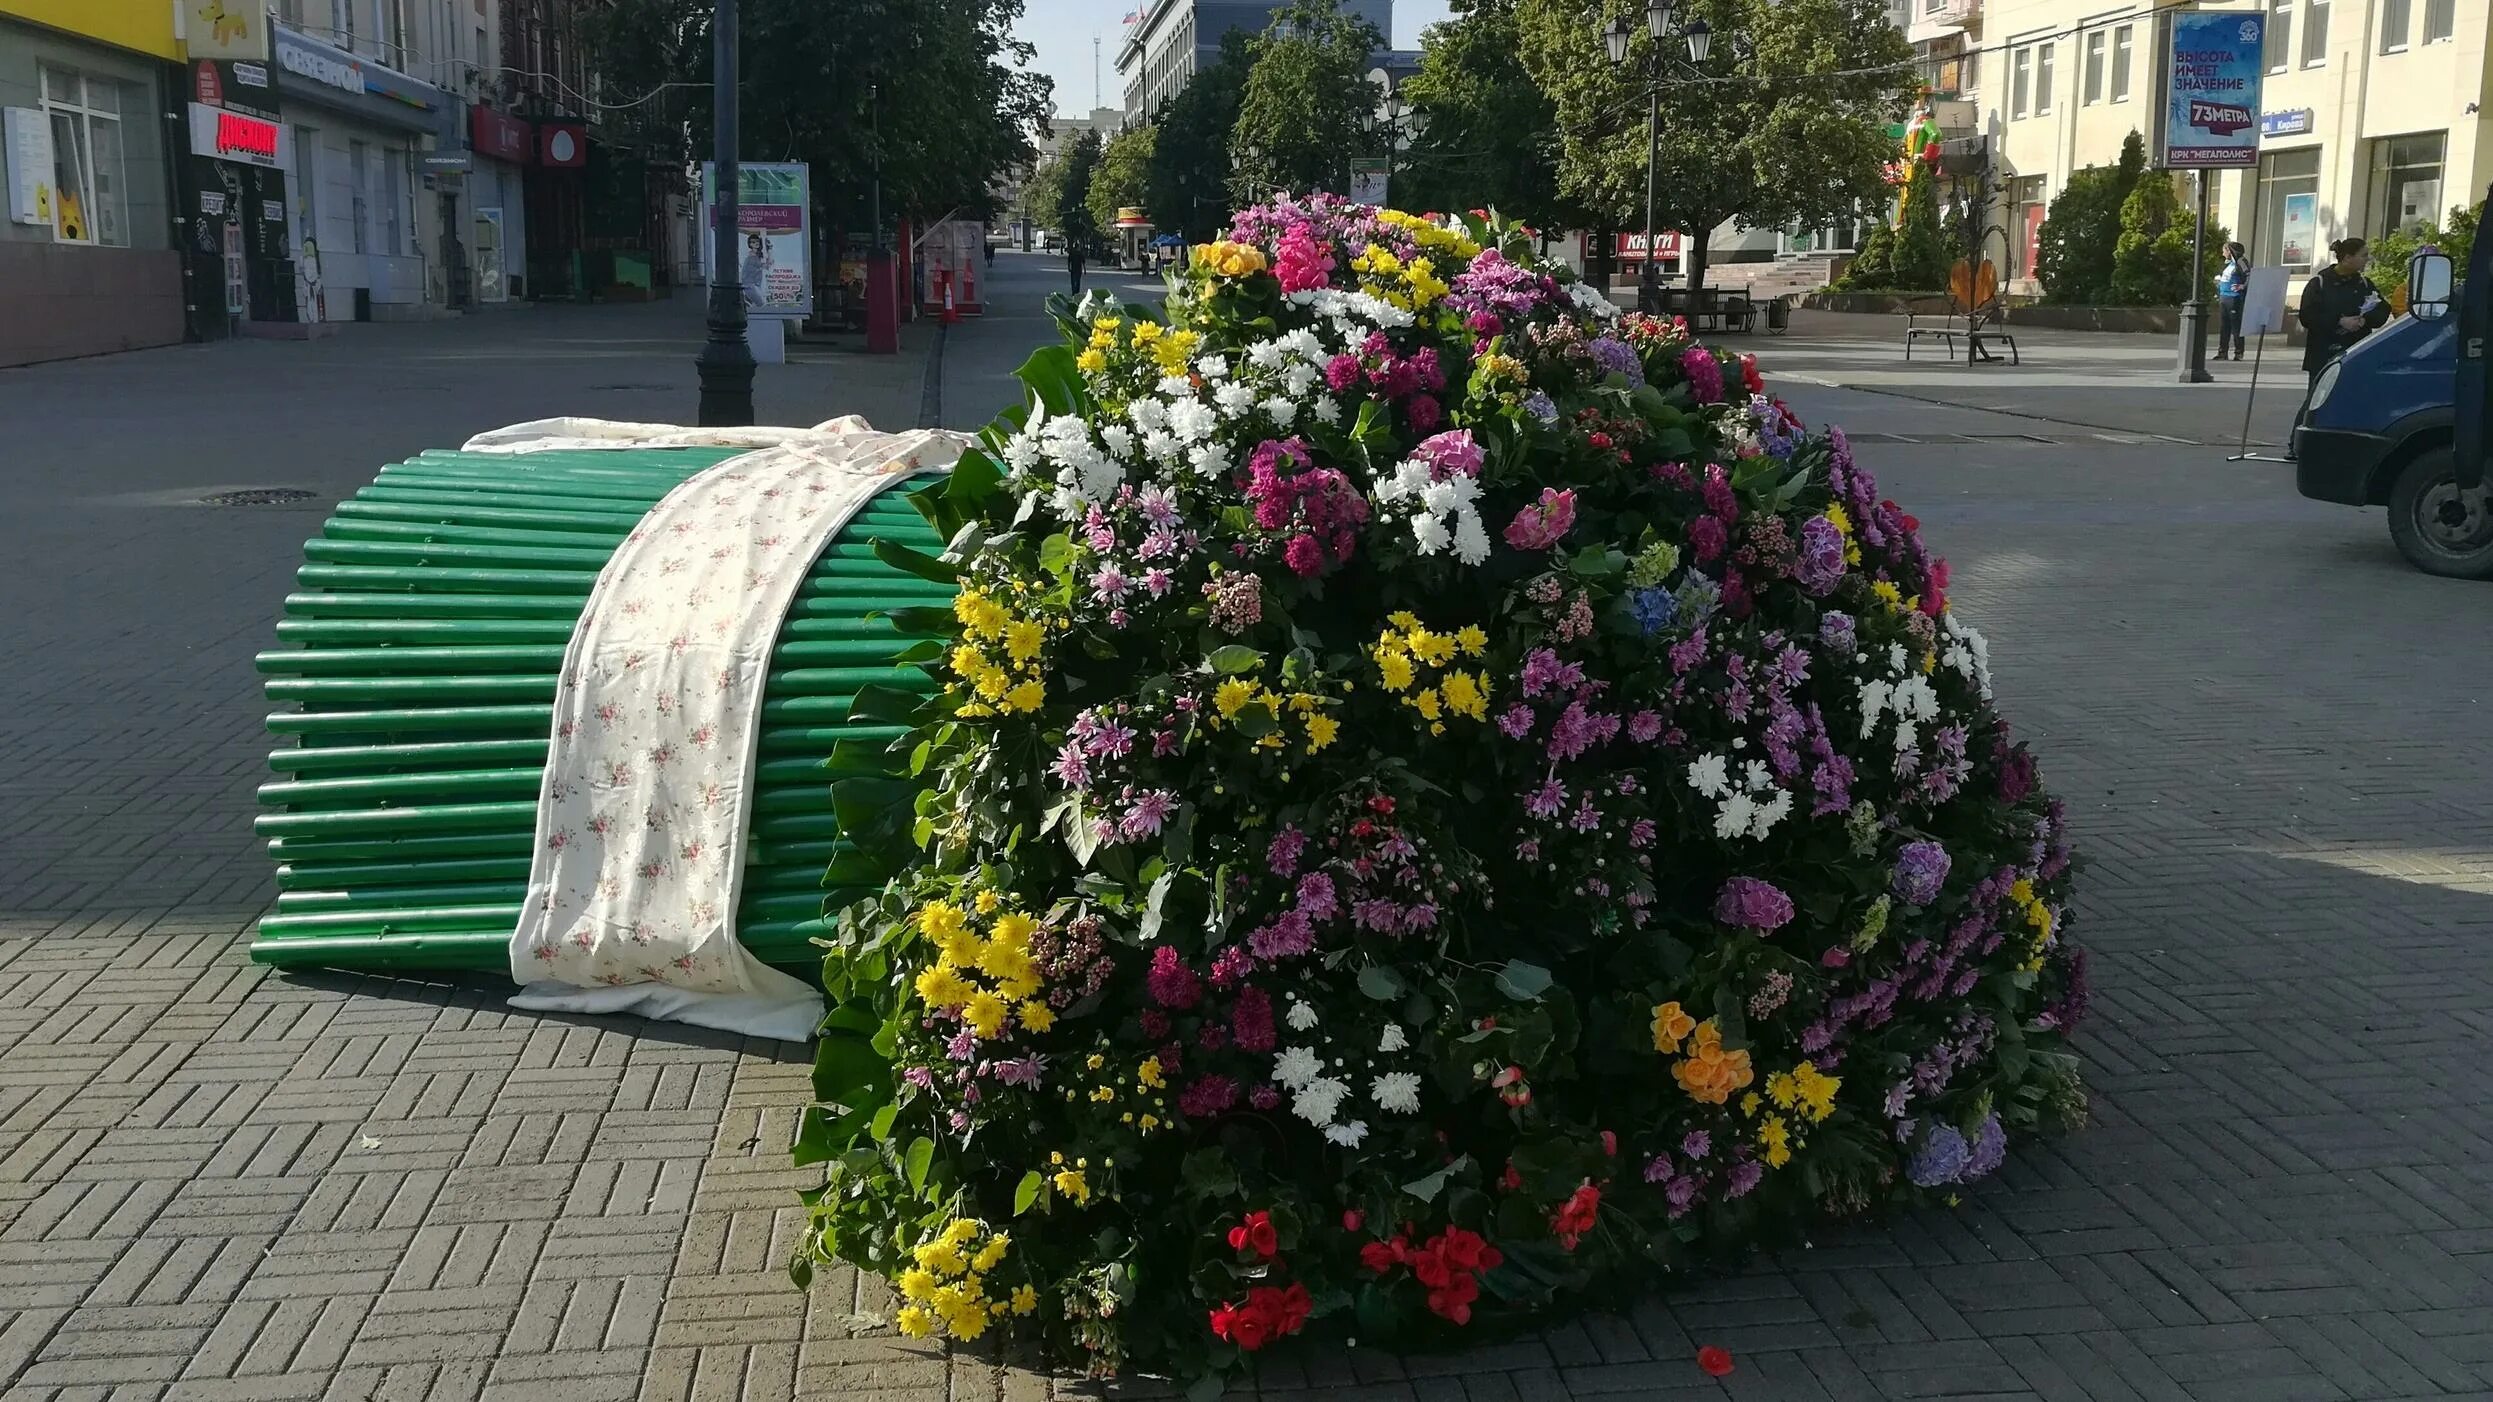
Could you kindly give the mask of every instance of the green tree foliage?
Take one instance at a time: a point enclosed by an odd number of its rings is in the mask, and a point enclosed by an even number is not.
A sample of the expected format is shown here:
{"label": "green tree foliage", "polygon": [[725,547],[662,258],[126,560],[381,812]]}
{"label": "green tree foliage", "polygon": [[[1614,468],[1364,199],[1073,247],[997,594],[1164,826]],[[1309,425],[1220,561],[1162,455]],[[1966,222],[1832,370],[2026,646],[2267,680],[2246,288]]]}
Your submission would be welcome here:
{"label": "green tree foliage", "polygon": [[[858,227],[878,173],[885,217],[935,218],[954,210],[979,218],[995,212],[997,176],[1028,165],[1035,153],[1030,136],[1051,108],[1052,84],[1026,68],[1034,49],[1012,37],[1025,0],[843,0],[834,24],[818,0],[745,0],[741,13],[740,116],[744,159],[809,162],[816,207],[832,226]],[[584,8],[587,43],[608,100],[649,98],[611,113],[607,125],[617,143],[667,165],[708,156],[711,130],[711,0],[609,0]]]}
{"label": "green tree foliage", "polygon": [[2143,138],[2134,131],[2125,139],[2118,163],[2108,167],[2089,167],[2074,173],[2050,203],[2038,237],[2037,272],[2048,303],[2078,305],[2104,304],[2111,299],[2116,248],[2120,238],[2122,213],[2146,166]]}
{"label": "green tree foliage", "polygon": [[1254,59],[1254,38],[1233,30],[1224,37],[1219,60],[1196,70],[1185,86],[1153,115],[1157,136],[1147,165],[1143,203],[1160,232],[1178,232],[1191,243],[1211,241],[1228,220],[1232,136]]}
{"label": "green tree foliage", "polygon": [[1491,208],[1544,230],[1584,223],[1582,212],[1560,195],[1558,183],[1559,144],[1556,107],[1526,70],[1521,57],[1520,0],[1452,0],[1452,17],[1423,33],[1420,69],[1400,88],[1417,129],[1397,163],[1392,192],[1395,205],[1412,211]]}
{"label": "green tree foliage", "polygon": [[2438,227],[2423,222],[2385,236],[2373,245],[2374,258],[2368,276],[2392,304],[2403,308],[2406,302],[2409,260],[2422,247],[2428,244],[2450,255],[2460,275],[2464,270],[2485,205],[2482,201],[2473,207],[2455,206],[2448,211],[2446,223]]}
{"label": "green tree foliage", "polygon": [[[1646,166],[1646,76],[1662,75],[1657,222],[1690,235],[1689,276],[1702,279],[1711,230],[1728,219],[1748,227],[1830,223],[1885,200],[1884,168],[1898,153],[1886,130],[1911,94],[1910,49],[1880,0],[1682,0],[1681,25],[1702,17],[1714,35],[1706,75],[1729,81],[1687,82],[1661,64],[1645,28],[1642,0],[1516,0],[1522,64],[1556,109],[1560,134],[1559,189],[1601,219],[1627,228],[1642,225]],[[1616,16],[1636,29],[1629,64],[1617,68],[1606,59],[1600,31]],[[1684,61],[1685,52],[1673,38],[1667,56]]]}
{"label": "green tree foliage", "polygon": [[1085,128],[1065,147],[1058,191],[1055,227],[1063,234],[1068,248],[1089,252],[1097,247],[1102,225],[1091,215],[1090,193],[1100,165],[1103,146],[1097,130]]}
{"label": "green tree foliage", "polygon": [[1375,141],[1373,113],[1378,93],[1365,79],[1370,57],[1384,42],[1374,25],[1339,11],[1334,0],[1302,0],[1276,12],[1256,47],[1230,143],[1234,162],[1230,194],[1239,205],[1266,198],[1276,191],[1346,190],[1351,156],[1367,152]]}
{"label": "green tree foliage", "polygon": [[1909,183],[1895,234],[1891,282],[1894,287],[1908,291],[1946,291],[1955,254],[1945,240],[1937,207],[1936,175],[1925,175]]}
{"label": "green tree foliage", "polygon": [[1841,280],[1839,290],[1884,290],[1895,287],[1894,266],[1894,232],[1884,219],[1874,221]]}
{"label": "green tree foliage", "polygon": [[1148,123],[1127,128],[1105,143],[1085,202],[1095,227],[1103,230],[1113,227],[1120,207],[1146,205],[1148,167],[1156,142],[1156,129]]}

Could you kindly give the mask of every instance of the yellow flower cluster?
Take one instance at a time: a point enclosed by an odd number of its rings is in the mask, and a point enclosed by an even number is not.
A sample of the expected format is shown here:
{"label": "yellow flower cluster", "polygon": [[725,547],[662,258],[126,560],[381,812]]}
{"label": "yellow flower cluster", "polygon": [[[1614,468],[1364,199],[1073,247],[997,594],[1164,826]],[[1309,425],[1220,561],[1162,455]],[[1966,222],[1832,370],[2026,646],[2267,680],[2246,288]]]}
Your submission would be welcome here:
{"label": "yellow flower cluster", "polygon": [[[1733,1092],[1751,1084],[1754,1078],[1750,1054],[1746,1049],[1726,1050],[1722,1047],[1720,1029],[1710,1017],[1692,1027],[1684,1057],[1673,1066],[1673,1078],[1691,1097],[1704,1104],[1724,1104]],[[1657,1012],[1657,1049],[1667,1053],[1679,1048],[1661,1046],[1659,1009]]]}
{"label": "yellow flower cluster", "polygon": [[1832,1113],[1834,1099],[1842,1079],[1825,1075],[1811,1061],[1803,1060],[1789,1071],[1777,1073],[1769,1077],[1765,1088],[1768,1099],[1780,1109],[1788,1112],[1796,1110],[1813,1124],[1825,1121]]}
{"label": "yellow flower cluster", "polygon": [[[1232,677],[1224,679],[1215,689],[1212,697],[1215,724],[1233,722],[1248,706],[1263,706],[1277,727],[1285,713],[1298,716],[1305,733],[1305,754],[1315,754],[1333,743],[1339,732],[1339,721],[1323,711],[1323,697],[1307,692],[1279,693],[1250,678]],[[1259,748],[1282,749],[1287,743],[1284,732],[1278,728],[1258,741]]]}
{"label": "yellow flower cluster", "polygon": [[1102,316],[1095,319],[1085,349],[1076,356],[1077,368],[1089,373],[1098,373],[1107,369],[1107,353],[1117,348],[1120,337],[1118,333],[1123,327],[1122,319],[1114,316]]}
{"label": "yellow flower cluster", "polygon": [[1451,665],[1459,658],[1479,658],[1485,652],[1487,637],[1477,626],[1467,625],[1451,633],[1430,631],[1408,611],[1393,614],[1371,650],[1384,689],[1403,697],[1403,704],[1416,710],[1428,723],[1431,735],[1443,735],[1447,715],[1486,722],[1488,696],[1483,672]]}
{"label": "yellow flower cluster", "polygon": [[1421,248],[1434,252],[1450,253],[1459,258],[1468,259],[1480,253],[1480,246],[1466,235],[1401,210],[1379,209],[1376,215],[1378,222],[1405,230]]}
{"label": "yellow flower cluster", "polygon": [[[1138,322],[1134,331],[1135,345],[1148,347],[1160,372],[1164,375],[1185,374],[1191,356],[1200,343],[1200,333],[1188,328],[1161,333],[1155,323]],[[1145,327],[1152,328],[1151,334],[1146,336]]]}
{"label": "yellow flower cluster", "polygon": [[983,1221],[961,1217],[950,1222],[942,1232],[917,1246],[911,1255],[915,1264],[901,1273],[896,1284],[907,1304],[897,1313],[896,1322],[901,1332],[909,1337],[931,1337],[939,1323],[951,1336],[969,1341],[983,1335],[991,1319],[1034,1313],[1038,1302],[1035,1287],[1024,1283],[1004,1298],[989,1298],[986,1277],[1004,1262],[1010,1248],[1009,1234],[989,1231]]}
{"label": "yellow flower cluster", "polygon": [[1231,278],[1247,277],[1264,270],[1267,261],[1261,251],[1251,246],[1221,239],[1208,245],[1196,245],[1192,251],[1192,265],[1198,271]]}
{"label": "yellow flower cluster", "polygon": [[1848,566],[1857,566],[1861,563],[1862,555],[1853,524],[1840,503],[1831,503],[1822,515],[1833,525],[1845,542],[1845,561]]}
{"label": "yellow flower cluster", "polygon": [[1061,1151],[1050,1154],[1050,1183],[1056,1192],[1072,1200],[1076,1206],[1086,1206],[1092,1194],[1087,1175],[1088,1164],[1086,1158],[1076,1158],[1069,1165]]}
{"label": "yellow flower cluster", "polygon": [[1363,286],[1391,304],[1410,310],[1424,309],[1447,292],[1449,286],[1435,275],[1433,262],[1425,257],[1416,257],[1405,263],[1389,249],[1372,243],[1350,261],[1351,270],[1361,275]]}
{"label": "yellow flower cluster", "polygon": [[972,915],[950,901],[926,901],[915,916],[920,930],[938,949],[937,962],[917,974],[913,987],[923,1003],[935,1012],[953,1014],[980,1040],[996,1040],[1011,1020],[1032,1033],[1044,1033],[1054,1024],[1055,1012],[1036,995],[1042,984],[1030,946],[1039,923],[1026,913],[987,907],[982,892],[980,912],[993,914],[984,938],[972,927]]}
{"label": "yellow flower cluster", "polygon": [[953,610],[964,631],[964,640],[953,648],[949,660],[952,669],[978,698],[962,709],[962,715],[1011,714],[1038,710],[1047,698],[1039,664],[1045,641],[1045,627],[1036,620],[1021,618],[992,596],[975,587],[964,589],[953,601]]}
{"label": "yellow flower cluster", "polygon": [[2010,888],[2009,897],[2023,914],[2028,927],[2034,932],[2028,958],[2020,966],[2025,972],[2039,971],[2043,966],[2047,952],[2054,942],[2055,923],[2051,910],[2038,896],[2030,879],[2020,878]]}

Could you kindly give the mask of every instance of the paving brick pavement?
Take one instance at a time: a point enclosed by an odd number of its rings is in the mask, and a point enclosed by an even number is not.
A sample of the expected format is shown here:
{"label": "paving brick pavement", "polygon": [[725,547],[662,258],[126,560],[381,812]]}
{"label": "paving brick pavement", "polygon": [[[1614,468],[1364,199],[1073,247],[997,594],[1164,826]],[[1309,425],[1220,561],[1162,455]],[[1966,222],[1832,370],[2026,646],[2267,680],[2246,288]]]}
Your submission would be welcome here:
{"label": "paving brick pavement", "polygon": [[[35,426],[0,478],[0,534],[12,560],[0,645],[0,945],[0,1402],[351,1399],[697,1402],[822,1397],[1000,1402],[1094,1389],[891,1335],[885,1291],[838,1271],[800,1295],[781,1271],[802,1229],[784,1149],[807,1079],[783,1049],[681,1028],[512,1014],[489,982],[264,974],[241,957],[270,885],[247,826],[266,747],[251,667],[318,511],[158,505],[210,486],[303,484],[333,499],[385,457],[569,400],[628,415],[678,411],[692,321],[680,309],[586,309],[491,327],[385,328],[264,361],[291,374],[232,388],[272,347],[215,347],[0,374],[0,421]],[[1263,1397],[1497,1402],[1531,1398],[2359,1400],[2493,1395],[2493,1097],[2478,1069],[2493,1038],[2493,817],[2482,800],[2493,664],[2464,628],[2484,591],[2406,572],[2374,516],[2297,502],[2280,471],[2142,443],[1870,442],[1863,454],[1957,564],[1959,606],[1991,634],[2009,713],[2036,742],[2089,854],[2077,928],[2098,952],[2095,1015],[2085,1038],[2096,1124],[2071,1140],[2023,1149],[1959,1210],[1845,1232],[1731,1278],[1696,1281],[1607,1314],[1445,1358],[1334,1350],[1275,1357],[1257,1384]],[[1037,327],[998,319],[947,344],[943,418],[971,421]],[[839,380],[837,363],[788,369],[778,418],[914,410],[920,385]],[[1798,395],[1803,412],[1907,438],[1923,411],[1896,399],[1823,388]],[[1739,1358],[1719,1383],[1690,1361],[1709,1342]],[[1007,264],[998,283],[1034,287],[1052,263]]]}

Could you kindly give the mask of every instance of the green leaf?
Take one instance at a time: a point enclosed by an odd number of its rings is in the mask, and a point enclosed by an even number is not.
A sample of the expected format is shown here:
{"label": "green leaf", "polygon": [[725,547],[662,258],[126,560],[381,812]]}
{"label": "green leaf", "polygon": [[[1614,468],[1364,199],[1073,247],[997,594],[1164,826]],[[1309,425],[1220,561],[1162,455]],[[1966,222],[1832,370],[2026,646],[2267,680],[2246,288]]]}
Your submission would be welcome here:
{"label": "green leaf", "polygon": [[1278,727],[1277,720],[1269,708],[1260,704],[1250,704],[1240,710],[1230,723],[1238,735],[1249,740],[1257,740],[1274,733]]}
{"label": "green leaf", "polygon": [[1361,969],[1357,980],[1360,991],[1369,998],[1382,1002],[1391,1002],[1400,998],[1408,990],[1405,981],[1390,967],[1382,965],[1370,965]]}
{"label": "green leaf", "polygon": [[1216,649],[1207,660],[1217,675],[1226,676],[1237,675],[1259,668],[1263,661],[1263,654],[1255,648],[1231,643]]}
{"label": "green leaf", "polygon": [[1536,1001],[1552,984],[1552,975],[1546,968],[1519,960],[1510,960],[1496,975],[1496,987],[1507,996],[1520,1001]]}
{"label": "green leaf", "polygon": [[1025,1173],[1016,1188],[1013,1201],[1013,1215],[1019,1216],[1027,1212],[1034,1204],[1040,1192],[1043,1180],[1041,1175],[1035,1169]]}
{"label": "green leaf", "polygon": [[1074,551],[1073,544],[1069,536],[1063,533],[1048,535],[1042,542],[1039,549],[1039,565],[1051,575],[1063,576],[1070,567]]}
{"label": "green leaf", "polygon": [[885,564],[914,576],[941,583],[956,583],[958,579],[958,566],[888,539],[877,538],[873,542],[874,554]]}
{"label": "green leaf", "polygon": [[1424,1203],[1432,1203],[1454,1175],[1468,1163],[1467,1157],[1459,1157],[1454,1161],[1425,1176],[1402,1185],[1404,1192]]}
{"label": "green leaf", "polygon": [[912,724],[925,700],[923,695],[878,683],[869,683],[859,688],[851,699],[849,716],[852,721],[904,724]]}
{"label": "green leaf", "polygon": [[978,514],[984,503],[1004,478],[1004,472],[986,452],[972,449],[963,453],[941,487],[941,501],[949,520],[935,522],[939,531],[947,533]]}
{"label": "green leaf", "polygon": [[1081,408],[1086,397],[1074,351],[1063,344],[1052,344],[1036,350],[1014,374],[1030,389],[1051,416],[1075,413]]}
{"label": "green leaf", "polygon": [[1217,1199],[1231,1196],[1239,1192],[1240,1182],[1234,1165],[1225,1152],[1218,1149],[1207,1148],[1193,1151],[1186,1156],[1181,1167],[1181,1183],[1190,1194],[1200,1199]]}
{"label": "green leaf", "polygon": [[903,1157],[903,1165],[908,1183],[914,1192],[923,1191],[932,1163],[934,1148],[932,1140],[924,1136],[916,1137],[908,1146]]}

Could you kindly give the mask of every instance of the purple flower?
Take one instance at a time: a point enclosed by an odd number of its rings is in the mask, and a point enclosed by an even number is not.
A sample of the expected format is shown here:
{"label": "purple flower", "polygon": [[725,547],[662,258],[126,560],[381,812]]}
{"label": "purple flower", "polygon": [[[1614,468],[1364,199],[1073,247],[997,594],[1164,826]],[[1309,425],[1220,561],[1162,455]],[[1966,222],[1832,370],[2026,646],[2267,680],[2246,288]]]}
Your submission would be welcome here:
{"label": "purple flower", "polygon": [[1206,1118],[1224,1113],[1236,1103],[1239,1093],[1235,1082],[1226,1076],[1206,1075],[1191,1083],[1179,1094],[1178,1107],[1182,1115],[1192,1118]]}
{"label": "purple flower", "polygon": [[1091,780],[1086,759],[1078,742],[1069,740],[1060,751],[1052,771],[1059,780],[1069,787],[1078,788],[1086,787]]}
{"label": "purple flower", "polygon": [[1686,1213],[1693,1205],[1702,1184],[1698,1178],[1691,1176],[1681,1176],[1670,1181],[1666,1187],[1666,1193],[1671,1215],[1675,1217]]}
{"label": "purple flower", "polygon": [[1301,878],[1297,890],[1298,905],[1310,920],[1327,920],[1333,918],[1338,910],[1336,889],[1331,877],[1320,871],[1309,873]]}
{"label": "purple flower", "polygon": [[1664,1154],[1656,1154],[1649,1158],[1643,1170],[1643,1179],[1649,1183],[1658,1183],[1667,1180],[1672,1174],[1673,1166],[1668,1156]]}
{"label": "purple flower", "polygon": [[1945,848],[1936,841],[1921,840],[1906,844],[1897,856],[1891,875],[1890,888],[1897,897],[1914,906],[1927,906],[1937,898],[1951,869],[1952,861]]}
{"label": "purple flower", "polygon": [[1831,591],[1844,574],[1846,565],[1844,543],[1841,532],[1823,515],[1810,517],[1801,527],[1798,557],[1793,570],[1793,578],[1812,596],[1822,596]]}
{"label": "purple flower", "polygon": [[1040,1084],[1044,1068],[1044,1057],[1035,1054],[1022,1058],[998,1061],[991,1068],[993,1076],[1003,1084],[1024,1088],[1035,1088]]}
{"label": "purple flower", "polygon": [[1994,1112],[1987,1116],[1978,1131],[1960,1181],[1971,1181],[1988,1176],[2000,1166],[2005,1157],[2006,1139],[2003,1125],[1998,1114]]}
{"label": "purple flower", "polygon": [[1699,1130],[1690,1132],[1684,1139],[1681,1148],[1682,1154],[1693,1160],[1701,1160],[1710,1153],[1710,1132]]}
{"label": "purple flower", "polygon": [[1743,1160],[1734,1166],[1728,1176],[1729,1198],[1736,1199],[1743,1197],[1757,1187],[1763,1176],[1765,1166],[1754,1160]]}
{"label": "purple flower", "polygon": [[1296,872],[1306,842],[1305,834],[1295,827],[1285,827],[1270,840],[1266,855],[1268,868],[1277,876],[1288,876]]}
{"label": "purple flower", "polygon": [[1724,396],[1724,384],[1720,365],[1711,352],[1701,347],[1691,346],[1681,356],[1680,367],[1687,380],[1692,399],[1700,405],[1720,402]]}
{"label": "purple flower", "polygon": [[1553,817],[1561,811],[1568,797],[1565,787],[1554,777],[1528,793],[1525,804],[1526,810],[1532,817],[1545,819]]}
{"label": "purple flower", "polygon": [[1314,931],[1312,923],[1304,912],[1294,909],[1251,931],[1248,937],[1248,946],[1257,957],[1266,961],[1306,954],[1313,949]]}
{"label": "purple flower", "polygon": [[1499,716],[1497,724],[1501,732],[1510,739],[1521,739],[1530,732],[1535,718],[1531,708],[1521,703],[1515,703]]}
{"label": "purple flower", "polygon": [[1935,1124],[1925,1132],[1920,1146],[1907,1163],[1907,1176],[1915,1185],[1926,1188],[1938,1187],[1960,1181],[1970,1161],[1972,1149],[1961,1132],[1948,1124]]}
{"label": "purple flower", "polygon": [[1429,465],[1433,480],[1444,481],[1456,476],[1477,477],[1482,469],[1484,454],[1470,430],[1455,430],[1435,434],[1421,441],[1413,450],[1413,456]]}
{"label": "purple flower", "polygon": [[1630,387],[1642,385],[1644,380],[1640,358],[1634,349],[1610,336],[1596,337],[1586,344],[1586,350],[1604,375],[1615,374],[1625,376]]}
{"label": "purple flower", "polygon": [[1176,806],[1174,793],[1167,790],[1149,790],[1136,800],[1120,824],[1120,835],[1127,842],[1158,835]]}
{"label": "purple flower", "polygon": [[1559,414],[1556,406],[1547,394],[1536,390],[1524,400],[1522,406],[1526,413],[1543,423],[1553,423],[1557,421]]}
{"label": "purple flower", "polygon": [[1163,1008],[1184,1009],[1193,1007],[1201,997],[1201,985],[1197,975],[1183,960],[1174,947],[1164,945],[1155,950],[1146,982],[1149,995]]}
{"label": "purple flower", "polygon": [[1781,927],[1792,919],[1795,912],[1790,897],[1771,883],[1752,877],[1740,876],[1728,879],[1718,894],[1714,907],[1714,916],[1724,924],[1755,930],[1762,934]]}

